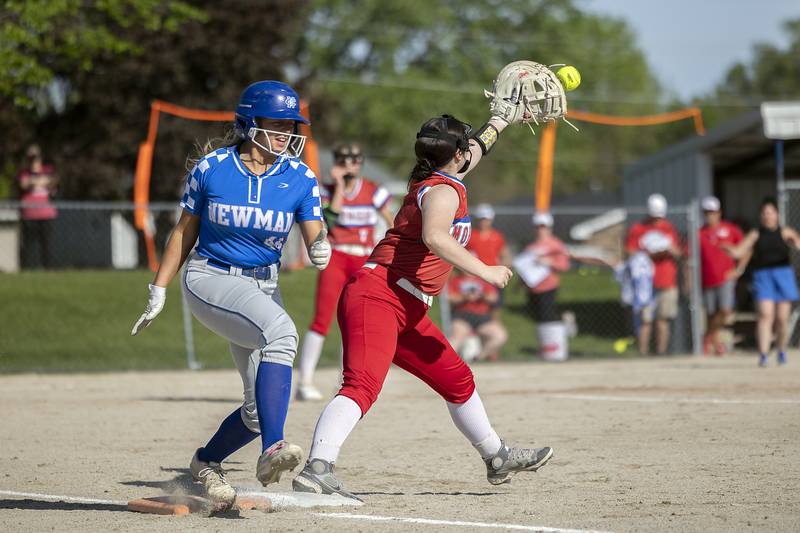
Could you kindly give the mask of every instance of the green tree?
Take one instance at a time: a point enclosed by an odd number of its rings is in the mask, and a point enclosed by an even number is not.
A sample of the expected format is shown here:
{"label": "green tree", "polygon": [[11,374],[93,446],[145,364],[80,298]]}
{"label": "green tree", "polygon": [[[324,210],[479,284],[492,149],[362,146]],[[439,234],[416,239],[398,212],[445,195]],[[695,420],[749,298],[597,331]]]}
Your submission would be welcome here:
{"label": "green tree", "polygon": [[[142,42],[161,32],[176,33],[186,22],[206,20],[204,13],[185,2],[170,0],[107,0],[92,2],[77,0],[8,0],[0,8],[0,129],[14,134],[0,136],[0,195],[7,196],[25,144],[35,141],[45,144],[47,156],[57,162],[62,175],[68,178],[74,173],[70,163],[74,154],[66,154],[59,148],[62,140],[49,129],[64,112],[85,103],[77,78],[91,76],[98,64],[112,63],[119,58],[141,56],[143,52]],[[73,129],[64,136],[75,142],[86,142],[84,134],[90,132]],[[71,179],[64,182],[69,187]]]}
{"label": "green tree", "polygon": [[[291,0],[200,0],[192,2],[194,16],[185,20],[177,32],[162,24],[157,30],[140,23],[114,30],[119,37],[137,45],[130,53],[98,55],[92,59],[91,69],[54,70],[58,79],[63,80],[67,103],[62,111],[49,107],[39,112],[17,107],[1,120],[14,120],[22,140],[4,154],[20,153],[26,142],[34,139],[41,142],[62,176],[61,194],[66,198],[130,200],[138,146],[147,134],[151,100],[160,99],[184,106],[213,110],[233,110],[240,93],[247,84],[260,79],[280,79],[304,19],[295,15],[305,4]],[[194,143],[222,134],[225,126],[217,123],[199,123],[162,115],[155,153],[152,186],[152,199],[174,200],[182,186],[184,163]],[[98,26],[115,27],[115,18],[106,12],[93,19]]]}
{"label": "green tree", "polygon": [[[477,126],[487,118],[488,103],[482,92],[504,64],[525,57],[544,63],[569,63],[582,70],[583,86],[568,96],[571,107],[620,114],[643,114],[661,111],[670,105],[624,20],[584,13],[570,0],[510,0],[500,3],[487,0],[389,2],[370,0],[354,3],[343,0],[316,0],[310,4],[309,26],[300,43],[295,68],[307,93],[312,96],[316,135],[330,141],[343,136],[366,141],[370,155],[404,175],[413,163],[413,135],[424,120],[447,111]],[[557,190],[568,192],[584,188],[591,183],[612,188],[619,181],[622,166],[637,155],[654,149],[669,130],[612,128],[579,124],[581,134],[560,125],[555,172]],[[501,199],[532,191],[539,143],[525,127],[509,131],[469,185],[476,196],[487,199]],[[684,124],[673,136],[690,134],[692,126]]]}
{"label": "green tree", "polygon": [[0,96],[13,99],[16,105],[33,106],[35,95],[53,81],[59,73],[67,73],[77,70],[90,71],[96,59],[115,55],[142,52],[141,46],[131,38],[130,29],[138,27],[152,33],[164,30],[174,32],[187,20],[203,20],[203,14],[187,2],[154,0],[107,0],[92,2],[77,0],[8,0],[0,10]]}

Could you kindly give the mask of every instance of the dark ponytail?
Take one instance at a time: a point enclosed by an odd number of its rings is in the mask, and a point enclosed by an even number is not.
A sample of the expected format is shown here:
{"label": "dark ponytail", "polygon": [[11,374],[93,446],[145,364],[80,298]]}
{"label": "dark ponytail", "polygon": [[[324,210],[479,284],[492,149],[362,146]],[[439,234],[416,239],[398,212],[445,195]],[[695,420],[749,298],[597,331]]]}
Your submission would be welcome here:
{"label": "dark ponytail", "polygon": [[449,115],[444,115],[428,120],[421,128],[417,135],[415,146],[416,162],[410,174],[409,181],[409,188],[415,183],[427,178],[437,169],[442,167],[452,160],[458,150],[464,151],[468,149],[468,136],[471,129],[469,125],[460,121]]}
{"label": "dark ponytail", "polygon": [[432,162],[426,158],[418,158],[410,174],[409,183],[409,188],[414,183],[422,180],[430,176],[433,172],[435,168]]}

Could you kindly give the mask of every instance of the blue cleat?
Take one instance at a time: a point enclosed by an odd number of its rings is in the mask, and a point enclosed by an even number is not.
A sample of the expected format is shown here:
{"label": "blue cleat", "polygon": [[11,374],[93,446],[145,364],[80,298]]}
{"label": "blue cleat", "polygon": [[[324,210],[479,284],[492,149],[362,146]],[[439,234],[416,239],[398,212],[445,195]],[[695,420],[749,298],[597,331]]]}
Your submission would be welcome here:
{"label": "blue cleat", "polygon": [[778,355],[778,359],[777,361],[779,365],[785,365],[787,361],[786,354],[784,351],[780,351]]}
{"label": "blue cleat", "polygon": [[766,367],[768,363],[768,356],[764,354],[760,354],[759,357],[759,361],[758,363],[759,367]]}

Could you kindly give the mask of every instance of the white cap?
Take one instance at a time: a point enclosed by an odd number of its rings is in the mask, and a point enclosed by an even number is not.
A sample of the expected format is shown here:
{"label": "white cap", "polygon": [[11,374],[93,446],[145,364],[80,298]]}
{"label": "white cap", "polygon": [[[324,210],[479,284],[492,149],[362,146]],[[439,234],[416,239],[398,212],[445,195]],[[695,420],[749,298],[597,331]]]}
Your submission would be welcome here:
{"label": "white cap", "polygon": [[654,218],[664,218],[667,213],[667,200],[663,195],[656,193],[649,196],[647,202],[647,209],[648,215]]}
{"label": "white cap", "polygon": [[536,212],[532,218],[532,222],[534,226],[543,226],[552,227],[554,222],[553,217],[549,212]]}
{"label": "white cap", "polygon": [[476,206],[473,213],[474,217],[480,219],[488,219],[493,220],[495,217],[495,213],[491,205],[486,203],[481,203]]}
{"label": "white cap", "polygon": [[713,196],[707,196],[702,199],[701,204],[703,211],[720,211],[720,203],[719,199]]}

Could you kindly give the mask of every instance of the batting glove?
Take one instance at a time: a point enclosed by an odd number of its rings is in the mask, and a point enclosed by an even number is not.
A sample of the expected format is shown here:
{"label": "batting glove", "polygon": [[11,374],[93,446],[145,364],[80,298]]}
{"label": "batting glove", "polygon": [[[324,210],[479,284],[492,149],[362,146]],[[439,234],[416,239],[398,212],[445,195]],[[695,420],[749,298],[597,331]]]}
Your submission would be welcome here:
{"label": "batting glove", "polygon": [[131,335],[134,336],[149,325],[152,320],[160,313],[164,306],[166,298],[166,288],[149,284],[149,297],[147,305],[144,312],[134,325],[131,331]]}
{"label": "batting glove", "polygon": [[326,230],[322,230],[315,240],[314,240],[309,247],[308,252],[311,263],[319,270],[324,270],[329,263],[332,253],[332,249],[330,243],[326,238],[327,232]]}

